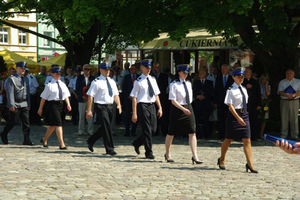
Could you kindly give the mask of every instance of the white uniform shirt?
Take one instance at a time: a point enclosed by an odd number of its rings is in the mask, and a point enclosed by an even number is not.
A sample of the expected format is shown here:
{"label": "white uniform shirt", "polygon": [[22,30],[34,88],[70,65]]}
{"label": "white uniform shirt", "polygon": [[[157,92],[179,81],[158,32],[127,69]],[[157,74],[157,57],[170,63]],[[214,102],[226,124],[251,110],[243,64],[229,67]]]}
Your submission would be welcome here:
{"label": "white uniform shirt", "polygon": [[[49,101],[53,101],[53,100],[57,101],[61,100],[59,98],[59,93],[58,84],[57,84],[55,79],[53,78],[51,81],[46,84],[44,89],[40,96],[42,98]],[[65,84],[60,80],[58,80],[60,86],[62,90],[62,96],[63,100],[68,97],[70,97],[70,93],[69,90]]]}
{"label": "white uniform shirt", "polygon": [[[183,80],[179,78],[179,80],[177,80],[173,81],[170,85],[169,96],[169,100],[175,100],[181,105],[185,105],[189,104],[186,101],[186,94],[183,82],[184,82]],[[190,81],[185,81],[189,95],[190,103],[192,102],[193,98],[193,96],[192,85]]]}
{"label": "white uniform shirt", "polygon": [[76,86],[77,76],[73,78],[69,81],[69,83],[68,87],[71,88],[73,88],[74,91],[76,91]]}
{"label": "white uniform shirt", "polygon": [[215,88],[215,84],[216,78],[215,79],[214,75],[210,74],[205,78],[208,80],[214,81],[213,82],[213,88]]}
{"label": "white uniform shirt", "polygon": [[28,74],[26,77],[28,78],[29,82],[30,94],[32,94],[36,92],[36,89],[39,85],[36,79],[32,74]]}
{"label": "white uniform shirt", "polygon": [[[224,104],[232,104],[234,108],[235,109],[239,109],[243,108],[243,99],[242,94],[239,88],[238,88],[239,86],[235,83],[227,90],[226,95],[224,100]],[[248,102],[248,95],[247,91],[245,87],[241,85],[241,87],[246,99],[246,105]]]}
{"label": "white uniform shirt", "polygon": [[[133,97],[137,98],[137,103],[153,103],[156,101],[156,97],[155,96],[160,94],[160,91],[157,85],[156,79],[153,77],[149,75],[150,76],[144,76],[146,75],[142,74],[135,80],[132,91],[131,90],[130,96]],[[149,94],[149,93],[147,77],[149,77],[149,80],[154,91],[154,94],[151,98]]]}
{"label": "white uniform shirt", "polygon": [[[291,81],[289,81],[286,79],[281,80],[279,83],[278,88],[278,94],[279,92],[279,91],[283,91],[284,93],[284,91],[288,86],[292,86],[293,88],[296,92],[300,90],[300,79],[293,78]],[[288,99],[288,98],[284,96],[280,96],[282,100],[283,99]],[[300,97],[298,96],[293,99],[297,99]]]}
{"label": "white uniform shirt", "polygon": [[94,103],[103,104],[113,104],[114,100],[114,96],[120,95],[119,94],[115,81],[108,77],[107,78],[111,86],[112,90],[112,96],[109,95],[108,87],[107,86],[106,77],[105,77],[101,75],[94,80],[93,80],[89,89],[87,93],[87,95],[94,97]]}

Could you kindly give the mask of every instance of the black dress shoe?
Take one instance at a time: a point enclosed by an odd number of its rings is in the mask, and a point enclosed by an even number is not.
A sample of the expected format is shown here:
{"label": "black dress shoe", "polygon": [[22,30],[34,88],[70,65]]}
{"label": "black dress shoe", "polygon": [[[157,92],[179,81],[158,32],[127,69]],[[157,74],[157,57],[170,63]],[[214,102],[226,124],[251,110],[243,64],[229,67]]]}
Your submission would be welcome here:
{"label": "black dress shoe", "polygon": [[44,143],[43,138],[39,141],[43,144],[43,147],[48,148],[47,144]]}
{"label": "black dress shoe", "polygon": [[29,140],[24,140],[23,143],[23,145],[34,145],[34,143]]}
{"label": "black dress shoe", "polygon": [[1,139],[3,143],[4,144],[8,144],[8,142],[7,135],[3,133],[0,133]]}
{"label": "black dress shoe", "polygon": [[118,154],[114,151],[110,151],[105,154],[113,155],[115,155]]}
{"label": "black dress shoe", "polygon": [[131,136],[138,136],[134,133],[131,133]]}
{"label": "black dress shoe", "polygon": [[154,155],[150,154],[151,155],[146,155],[146,159],[154,159],[156,157]]}
{"label": "black dress shoe", "polygon": [[93,144],[92,144],[87,141],[88,147],[88,149],[92,152],[94,152],[93,148]]}
{"label": "black dress shoe", "polygon": [[59,146],[59,149],[62,150],[67,150],[67,147],[66,146],[64,147]]}
{"label": "black dress shoe", "polygon": [[139,146],[136,146],[133,141],[132,144],[134,147],[136,153],[139,154],[140,154]]}

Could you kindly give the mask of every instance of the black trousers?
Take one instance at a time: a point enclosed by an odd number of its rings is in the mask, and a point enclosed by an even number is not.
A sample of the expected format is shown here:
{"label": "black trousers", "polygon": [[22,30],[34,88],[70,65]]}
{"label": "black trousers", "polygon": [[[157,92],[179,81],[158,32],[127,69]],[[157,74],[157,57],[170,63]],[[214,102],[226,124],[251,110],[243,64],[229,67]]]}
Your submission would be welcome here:
{"label": "black trousers", "polygon": [[[123,107],[125,110],[125,115],[124,119],[125,129],[125,134],[129,134],[128,135],[131,133],[131,134],[135,134],[136,132],[136,130],[138,122],[134,123],[131,121],[132,113],[132,103],[129,99],[127,102],[126,100]],[[130,130],[130,124],[131,126],[131,132]]]}
{"label": "black trousers", "polygon": [[197,132],[197,138],[209,138],[211,134],[210,133],[210,126],[209,119],[210,109],[210,105],[208,101],[208,103],[200,102],[198,101],[200,100],[196,100],[194,106],[194,110],[196,122],[196,126],[197,130],[199,127],[198,126],[201,122],[201,117],[203,120],[204,129],[202,135],[198,135],[200,134],[200,131],[198,129]]}
{"label": "black trousers", "polygon": [[78,123],[78,114],[79,116],[78,109],[78,102],[74,94],[72,92],[71,96],[71,100],[70,104],[71,104],[72,109],[71,113],[72,111],[72,121],[74,125],[77,125]]}
{"label": "black trousers", "polygon": [[154,103],[150,104],[146,103],[138,103],[137,107],[138,111],[138,119],[141,125],[142,129],[142,134],[137,138],[133,141],[133,145],[140,146],[144,144],[145,152],[146,150],[145,154],[146,156],[153,155],[152,146],[152,136],[155,132],[157,127],[157,123],[156,110]]}
{"label": "black trousers", "polygon": [[41,119],[40,117],[37,113],[39,104],[38,103],[37,94],[32,94],[34,95],[30,95],[30,97],[31,107],[29,112],[30,120],[30,124],[36,123],[39,124],[41,123]]}
{"label": "black trousers", "polygon": [[227,105],[222,105],[218,104],[217,110],[218,122],[218,130],[219,138],[225,138],[225,132],[226,126],[225,124],[228,112],[230,112]]}
{"label": "black trousers", "polygon": [[14,112],[10,111],[9,112],[9,120],[4,129],[2,133],[7,135],[10,131],[15,125],[17,122],[18,124],[19,119],[21,119],[22,123],[23,134],[25,135],[29,135],[30,134],[30,130],[29,113],[29,108],[27,107],[24,107],[20,108],[16,108]]}
{"label": "black trousers", "polygon": [[102,137],[103,137],[103,141],[106,151],[106,153],[108,153],[114,150],[113,137],[112,135],[111,122],[113,111],[112,103],[111,105],[97,104],[96,102],[94,105],[94,110],[96,113],[101,125],[93,135],[88,138],[87,142],[90,144],[94,145],[95,142]]}

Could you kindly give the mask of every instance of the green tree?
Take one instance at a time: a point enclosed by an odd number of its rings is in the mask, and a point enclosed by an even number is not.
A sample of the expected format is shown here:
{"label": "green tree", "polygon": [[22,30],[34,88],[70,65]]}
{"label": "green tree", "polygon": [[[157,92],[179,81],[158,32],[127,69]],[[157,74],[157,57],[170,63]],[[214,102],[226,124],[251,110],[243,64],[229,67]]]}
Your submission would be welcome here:
{"label": "green tree", "polygon": [[0,56],[0,73],[2,73],[6,71],[7,71],[7,66],[2,56]]}

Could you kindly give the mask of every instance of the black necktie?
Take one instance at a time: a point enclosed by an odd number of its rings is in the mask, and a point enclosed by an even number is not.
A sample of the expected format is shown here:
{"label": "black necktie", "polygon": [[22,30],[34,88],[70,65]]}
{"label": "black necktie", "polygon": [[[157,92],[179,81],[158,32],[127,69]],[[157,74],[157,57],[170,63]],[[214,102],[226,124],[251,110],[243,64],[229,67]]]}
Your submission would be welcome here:
{"label": "black necktie", "polygon": [[24,87],[24,77],[22,75],[21,80],[21,82]]}
{"label": "black necktie", "polygon": [[108,89],[109,95],[110,96],[112,97],[112,89],[110,84],[108,80],[108,78],[106,78],[107,85]]}
{"label": "black necktie", "polygon": [[183,82],[184,87],[186,94],[186,103],[189,104],[190,104],[189,93],[185,82]]}
{"label": "black necktie", "polygon": [[241,90],[243,104],[243,108],[246,112],[247,110],[247,108],[245,95],[240,85],[239,88],[240,92]]}
{"label": "black necktie", "polygon": [[154,93],[154,91],[149,79],[149,77],[147,77],[148,86],[149,92],[150,97],[153,97]]}
{"label": "black necktie", "polygon": [[63,100],[62,94],[62,90],[58,81],[56,82],[58,85],[59,95],[59,99],[62,100]]}

